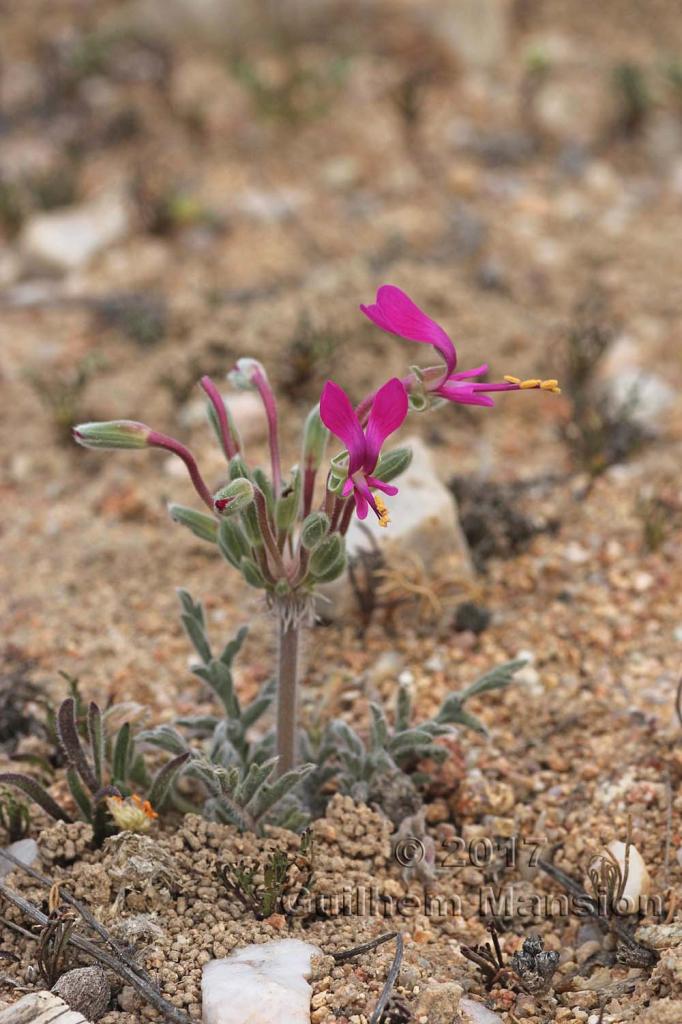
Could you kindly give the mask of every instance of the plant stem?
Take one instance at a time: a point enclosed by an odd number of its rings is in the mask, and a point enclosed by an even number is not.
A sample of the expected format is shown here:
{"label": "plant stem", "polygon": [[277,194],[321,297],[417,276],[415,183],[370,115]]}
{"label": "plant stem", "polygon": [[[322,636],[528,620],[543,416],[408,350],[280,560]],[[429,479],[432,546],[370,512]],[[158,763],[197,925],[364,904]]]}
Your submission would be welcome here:
{"label": "plant stem", "polygon": [[297,766],[298,758],[297,728],[298,722],[298,698],[299,646],[301,623],[295,609],[283,601],[277,606],[278,626],[278,675],[277,698],[277,752],[279,759],[276,772],[281,775]]}

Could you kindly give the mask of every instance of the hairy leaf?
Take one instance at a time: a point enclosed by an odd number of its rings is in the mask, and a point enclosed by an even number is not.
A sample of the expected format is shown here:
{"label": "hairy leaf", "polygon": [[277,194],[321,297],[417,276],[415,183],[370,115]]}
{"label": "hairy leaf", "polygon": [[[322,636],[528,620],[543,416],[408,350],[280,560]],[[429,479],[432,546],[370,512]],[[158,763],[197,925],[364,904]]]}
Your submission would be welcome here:
{"label": "hairy leaf", "polygon": [[29,776],[14,772],[1,772],[0,777],[0,784],[6,783],[19,789],[45,811],[51,817],[56,820],[61,820],[71,824],[73,820],[67,812],[63,810],[38,782]]}

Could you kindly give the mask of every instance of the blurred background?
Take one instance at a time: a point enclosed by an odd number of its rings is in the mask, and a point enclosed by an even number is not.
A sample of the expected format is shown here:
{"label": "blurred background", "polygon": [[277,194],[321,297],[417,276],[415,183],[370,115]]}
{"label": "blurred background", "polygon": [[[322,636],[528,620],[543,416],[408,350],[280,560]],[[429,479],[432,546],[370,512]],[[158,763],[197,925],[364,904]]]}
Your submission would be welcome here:
{"label": "blurred background", "polygon": [[[120,417],[143,420],[192,444],[212,485],[224,472],[205,425],[195,383],[203,372],[220,379],[240,354],[262,358],[282,397],[283,430],[292,462],[300,420],[331,375],[358,399],[384,377],[425,355],[366,324],[357,309],[386,280],[403,286],[457,341],[462,370],[488,360],[492,374],[562,378],[563,396],[511,395],[493,411],[457,409],[415,421],[461,501],[481,505],[480,486],[517,487],[544,476],[584,487],[644,449],[654,453],[646,473],[663,473],[663,484],[637,484],[632,499],[645,502],[652,541],[672,515],[667,485],[679,456],[682,350],[679,339],[682,184],[682,17],[676,0],[21,0],[0,0],[0,463],[12,520],[2,523],[4,591],[14,636],[50,667],[73,662],[132,687],[132,668],[168,657],[157,645],[173,610],[173,587],[193,573],[224,599],[226,573],[166,520],[165,500],[194,501],[173,461],[82,452],[69,439],[72,422]],[[238,412],[254,455],[264,457],[263,417],[246,400]],[[551,508],[539,528],[556,521]]]}

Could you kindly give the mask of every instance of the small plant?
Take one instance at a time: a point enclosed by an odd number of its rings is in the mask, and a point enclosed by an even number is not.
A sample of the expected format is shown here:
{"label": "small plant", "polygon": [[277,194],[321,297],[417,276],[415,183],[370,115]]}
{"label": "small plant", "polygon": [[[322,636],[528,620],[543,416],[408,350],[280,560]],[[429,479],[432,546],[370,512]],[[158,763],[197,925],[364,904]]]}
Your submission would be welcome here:
{"label": "small plant", "polygon": [[614,68],[612,80],[617,107],[615,130],[629,139],[640,133],[652,108],[652,100],[645,72],[638,63],[624,62]]}
{"label": "small plant", "polygon": [[167,307],[162,297],[141,295],[133,293],[116,295],[97,300],[95,306],[96,316],[99,324],[107,328],[114,328],[141,347],[151,347],[163,339],[167,330]]}
{"label": "small plant", "polygon": [[319,67],[303,60],[294,49],[290,49],[280,54],[279,65],[280,74],[273,77],[263,70],[259,62],[240,56],[231,60],[230,69],[233,75],[248,92],[258,113],[261,117],[295,126],[325,114],[344,81],[347,65],[345,60],[338,58]]}
{"label": "small plant", "polygon": [[183,626],[200,660],[192,665],[192,671],[209,686],[220,703],[222,714],[180,718],[174,724],[189,734],[190,739],[204,741],[205,748],[194,748],[175,727],[164,725],[140,733],[140,738],[177,756],[185,752],[189,760],[185,774],[200,782],[207,795],[199,804],[175,797],[176,805],[216,820],[234,824],[241,828],[259,831],[265,822],[295,829],[305,823],[308,817],[293,792],[314,766],[306,764],[296,767],[273,782],[271,778],[274,763],[274,734],[270,728],[255,742],[247,734],[271,711],[275,697],[274,681],[268,681],[250,704],[243,707],[234,688],[232,665],[246,638],[247,628],[243,627],[218,655],[214,654],[206,630],[205,616],[201,604],[193,600],[187,591],[180,589]]}
{"label": "small plant", "polygon": [[274,914],[281,914],[288,918],[295,915],[305,896],[310,893],[314,876],[311,832],[305,831],[301,834],[299,851],[294,855],[278,849],[270,851],[261,858],[241,858],[233,862],[222,865],[219,870],[219,875],[226,889],[237,897],[247,910],[253,913],[258,920],[263,920]]}
{"label": "small plant", "polygon": [[83,404],[85,392],[92,379],[103,367],[102,357],[97,353],[92,353],[87,355],[74,365],[62,370],[51,368],[49,372],[40,372],[36,370],[28,370],[26,376],[28,381],[50,414],[57,440],[62,444],[71,441],[73,420],[84,414]]}
{"label": "small plant", "polygon": [[[506,377],[497,383],[476,380],[488,367],[456,373],[457,351],[446,332],[397,287],[386,285],[379,289],[376,304],[361,307],[367,318],[387,333],[433,347],[442,363],[428,368],[412,367],[407,377],[390,379],[354,406],[345,391],[333,381],[326,382],[318,405],[311,410],[304,425],[300,461],[285,474],[280,453],[278,406],[264,367],[254,358],[240,358],[228,377],[236,388],[254,391],[262,401],[268,425],[270,473],[248,464],[240,437],[220,390],[208,376],[201,378],[209,419],[226,459],[227,484],[214,493],[208,487],[190,450],[183,443],[140,422],[127,420],[82,424],[74,428],[75,441],[86,447],[104,449],[159,449],[181,458],[206,512],[172,504],[169,515],[199,538],[213,545],[250,586],[262,593],[277,627],[278,655],[275,694],[276,722],[274,744],[275,762],[266,760],[266,743],[257,750],[257,759],[246,763],[234,746],[241,741],[239,715],[233,715],[236,699],[224,656],[215,659],[206,637],[202,611],[187,598],[183,598],[184,622],[201,660],[202,676],[218,693],[228,714],[224,728],[227,764],[192,756],[188,769],[212,790],[214,812],[257,825],[282,797],[289,794],[298,770],[298,783],[311,768],[300,768],[298,705],[301,633],[313,619],[315,595],[320,585],[338,578],[346,568],[345,536],[354,513],[363,521],[371,511],[383,528],[391,522],[384,498],[398,493],[393,482],[410,463],[411,453],[405,448],[382,452],[388,438],[401,427],[410,409],[420,411],[447,403],[492,406],[491,393],[534,390],[558,393],[556,379]],[[188,752],[185,742],[175,729],[164,735],[176,754]],[[340,440],[343,449],[328,461],[325,452],[331,434]],[[279,780],[269,781],[275,765]]]}
{"label": "small plant", "polygon": [[31,819],[28,805],[15,797],[11,791],[4,790],[0,792],[0,825],[5,831],[7,838],[7,842],[11,844],[24,838],[29,832]]}
{"label": "small plant", "polygon": [[69,964],[69,939],[76,923],[76,915],[67,908],[56,907],[51,910],[47,921],[40,931],[38,938],[37,965],[39,975],[47,989],[51,989],[68,968]]}
{"label": "small plant", "polygon": [[312,388],[319,387],[320,379],[324,377],[334,351],[346,340],[329,329],[320,329],[315,327],[306,316],[300,318],[292,339],[288,344],[280,373],[280,385],[285,394],[294,400],[307,397]]}
{"label": "small plant", "polygon": [[571,403],[570,415],[562,429],[562,435],[577,465],[592,477],[597,477],[611,466],[626,459],[647,440],[647,432],[636,415],[638,400],[636,388],[622,400],[616,400],[598,381],[598,370],[613,340],[614,331],[607,321],[599,297],[592,296],[578,306],[573,323],[567,331],[564,349],[564,372]]}
{"label": "small plant", "polygon": [[[460,725],[487,736],[487,732],[482,722],[464,707],[471,698],[487,692],[506,688],[516,672],[527,663],[523,660],[514,660],[496,667],[461,692],[449,694],[434,718],[418,724],[414,724],[412,705],[408,689],[402,685],[398,692],[393,727],[391,728],[381,707],[374,703],[370,703],[371,725],[367,743],[343,720],[333,720],[327,728],[314,761],[318,764],[317,773],[311,777],[311,782],[319,788],[333,778],[335,787],[358,800],[375,802],[384,807],[391,819],[396,818],[387,805],[392,793],[391,780],[407,775],[414,788],[427,783],[429,779],[418,771],[419,762],[429,759],[441,764],[448,755],[447,749],[437,742],[439,738],[452,733],[453,726]],[[407,794],[401,793],[401,800],[405,801]]]}
{"label": "small plant", "polygon": [[[143,755],[138,752],[130,724],[126,722],[110,733],[106,722],[116,710],[116,706],[103,713],[94,702],[89,704],[87,719],[87,749],[79,733],[76,699],[69,696],[60,706],[56,722],[58,740],[66,765],[66,778],[71,795],[83,820],[92,825],[94,845],[100,846],[106,837],[123,828],[130,828],[133,817],[122,812],[134,809],[134,787],[138,786],[148,792],[148,805],[141,801],[139,809],[148,819],[155,815],[155,811],[162,806],[177,776],[189,758],[189,754],[180,753],[161,768],[152,780],[148,774]],[[55,801],[39,782],[30,776],[15,772],[2,772],[0,782],[11,785],[20,790],[55,820],[72,821],[71,815]],[[127,805],[125,797],[132,797]]]}
{"label": "small plant", "polygon": [[514,954],[509,963],[505,963],[495,925],[490,925],[489,929],[493,944],[487,943],[473,947],[465,946],[460,947],[463,955],[476,965],[484,980],[486,991],[490,991],[497,986],[518,991],[522,990],[537,995],[544,995],[550,990],[553,977],[559,965],[560,953],[544,950],[544,942],[541,936],[533,935],[525,939],[521,951]]}

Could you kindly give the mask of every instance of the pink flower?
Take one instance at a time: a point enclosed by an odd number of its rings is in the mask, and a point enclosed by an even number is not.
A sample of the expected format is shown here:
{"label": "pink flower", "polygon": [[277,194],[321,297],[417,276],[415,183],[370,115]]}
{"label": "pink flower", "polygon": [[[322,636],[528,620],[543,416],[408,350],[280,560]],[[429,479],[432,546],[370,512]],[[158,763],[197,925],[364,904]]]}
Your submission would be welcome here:
{"label": "pink flower", "polygon": [[456,373],[457,355],[453,342],[444,330],[430,318],[400,289],[392,285],[383,285],[378,290],[375,304],[359,307],[367,317],[384,330],[405,339],[432,345],[441,356],[446,368],[430,368],[420,372],[420,381],[414,374],[402,381],[407,390],[416,390],[419,382],[426,392],[446,400],[463,404],[490,406],[495,405],[488,393],[513,390],[542,389],[556,393],[560,392],[557,380],[523,379],[505,375],[503,382],[490,383],[478,382],[474,379],[488,371],[487,363],[468,371]]}
{"label": "pink flower", "polygon": [[381,491],[390,496],[398,494],[398,488],[381,481],[372,476],[377,464],[381,448],[386,438],[402,425],[408,410],[407,394],[403,385],[397,378],[392,378],[373,395],[366,426],[364,430],[347,395],[341,387],[332,381],[327,381],[323,390],[320,403],[320,415],[325,426],[345,444],[349,455],[348,476],[342,491],[344,498],[353,493],[358,518],[365,519],[370,506],[382,525],[388,525],[388,514],[381,498],[372,494],[372,489]]}

